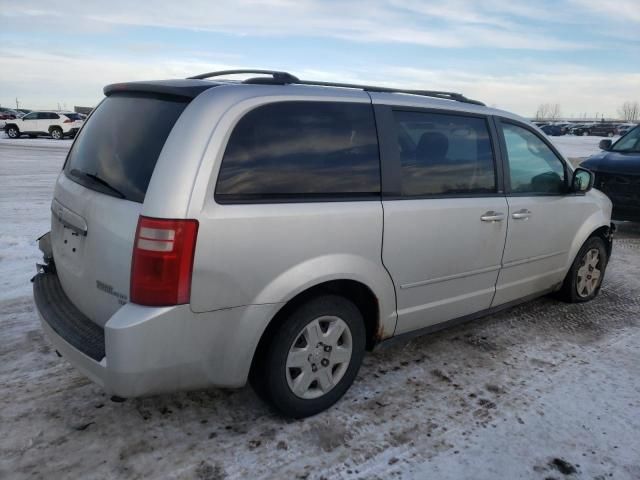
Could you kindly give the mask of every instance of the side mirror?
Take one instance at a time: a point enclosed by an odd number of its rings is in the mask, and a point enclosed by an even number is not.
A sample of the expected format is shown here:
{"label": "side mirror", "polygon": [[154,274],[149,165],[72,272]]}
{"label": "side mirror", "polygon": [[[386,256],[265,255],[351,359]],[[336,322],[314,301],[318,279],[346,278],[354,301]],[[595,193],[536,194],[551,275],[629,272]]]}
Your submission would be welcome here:
{"label": "side mirror", "polygon": [[604,139],[599,142],[599,148],[606,151],[610,150],[612,144],[612,140],[608,139]]}
{"label": "side mirror", "polygon": [[584,168],[579,167],[574,170],[572,179],[571,188],[574,193],[584,193],[588,191],[593,187],[594,179],[594,175],[591,171]]}

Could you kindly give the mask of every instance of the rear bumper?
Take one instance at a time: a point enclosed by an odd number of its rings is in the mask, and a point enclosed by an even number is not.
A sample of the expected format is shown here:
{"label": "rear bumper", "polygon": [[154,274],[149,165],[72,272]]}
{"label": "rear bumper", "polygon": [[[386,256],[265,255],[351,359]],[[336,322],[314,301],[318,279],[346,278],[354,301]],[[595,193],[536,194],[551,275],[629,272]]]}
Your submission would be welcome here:
{"label": "rear bumper", "polygon": [[33,282],[34,298],[44,332],[60,354],[85,375],[103,387],[107,393],[127,398],[160,393],[209,387],[242,387],[246,382],[255,349],[268,320],[280,306],[275,304],[247,306],[196,314],[186,305],[170,307],[148,307],[132,304],[123,305],[107,322],[103,329],[94,324],[75,307],[65,294],[54,272],[38,273]]}

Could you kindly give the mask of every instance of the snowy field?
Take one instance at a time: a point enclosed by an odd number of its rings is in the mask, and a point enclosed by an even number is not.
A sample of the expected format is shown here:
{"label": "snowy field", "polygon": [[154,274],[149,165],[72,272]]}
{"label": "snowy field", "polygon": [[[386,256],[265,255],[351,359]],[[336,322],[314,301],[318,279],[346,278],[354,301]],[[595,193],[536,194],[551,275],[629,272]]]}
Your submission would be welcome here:
{"label": "snowy field", "polygon": [[[51,189],[71,141],[11,139],[0,140],[0,478],[125,478],[220,479],[224,478],[351,479],[423,478],[446,479],[640,479],[640,225],[622,224],[600,296],[586,305],[566,305],[547,297],[497,315],[368,354],[354,386],[338,404],[329,411],[304,421],[287,421],[270,412],[248,387],[237,391],[215,389],[132,400],[117,404],[54,353],[42,334],[33,306],[29,281],[39,256],[33,239],[48,230]],[[600,137],[551,137],[566,157],[577,158],[596,152]]]}
{"label": "snowy field", "polygon": [[[556,147],[567,159],[571,160],[574,165],[589,156],[600,151],[598,147],[599,143],[605,137],[593,136],[581,136],[565,135],[563,136],[558,136],[548,137],[549,139]],[[610,138],[614,143],[619,137],[618,136]]]}

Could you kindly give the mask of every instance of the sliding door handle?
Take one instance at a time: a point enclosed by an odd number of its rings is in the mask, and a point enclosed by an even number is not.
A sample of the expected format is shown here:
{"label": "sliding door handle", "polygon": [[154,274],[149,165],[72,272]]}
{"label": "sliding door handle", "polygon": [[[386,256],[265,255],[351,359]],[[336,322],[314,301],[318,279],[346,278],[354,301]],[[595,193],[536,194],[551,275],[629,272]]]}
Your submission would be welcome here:
{"label": "sliding door handle", "polygon": [[513,219],[521,219],[526,220],[530,217],[532,216],[532,212],[527,209],[522,209],[518,211],[513,213],[512,216]]}
{"label": "sliding door handle", "polygon": [[486,222],[498,222],[504,220],[505,216],[503,212],[488,211],[480,217],[481,221]]}

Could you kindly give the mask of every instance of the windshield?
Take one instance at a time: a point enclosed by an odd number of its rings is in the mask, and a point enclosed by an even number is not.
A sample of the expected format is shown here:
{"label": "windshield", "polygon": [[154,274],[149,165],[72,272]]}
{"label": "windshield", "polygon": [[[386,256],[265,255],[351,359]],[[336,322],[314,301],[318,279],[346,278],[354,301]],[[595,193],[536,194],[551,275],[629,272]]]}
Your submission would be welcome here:
{"label": "windshield", "polygon": [[110,195],[142,203],[159,155],[169,134],[188,102],[174,97],[125,93],[109,95],[98,107],[81,130],[68,157],[64,170],[66,175],[74,181],[88,188]]}
{"label": "windshield", "polygon": [[629,131],[629,132],[612,146],[611,151],[620,152],[640,152],[640,127],[635,127],[634,129]]}

